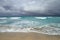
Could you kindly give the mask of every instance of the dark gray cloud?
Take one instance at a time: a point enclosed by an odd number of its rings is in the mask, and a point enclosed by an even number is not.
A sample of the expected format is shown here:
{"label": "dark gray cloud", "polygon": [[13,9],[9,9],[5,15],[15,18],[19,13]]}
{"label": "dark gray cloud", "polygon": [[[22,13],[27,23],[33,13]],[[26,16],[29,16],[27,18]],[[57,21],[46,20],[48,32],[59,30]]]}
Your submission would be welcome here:
{"label": "dark gray cloud", "polygon": [[0,16],[60,16],[60,0],[0,0]]}

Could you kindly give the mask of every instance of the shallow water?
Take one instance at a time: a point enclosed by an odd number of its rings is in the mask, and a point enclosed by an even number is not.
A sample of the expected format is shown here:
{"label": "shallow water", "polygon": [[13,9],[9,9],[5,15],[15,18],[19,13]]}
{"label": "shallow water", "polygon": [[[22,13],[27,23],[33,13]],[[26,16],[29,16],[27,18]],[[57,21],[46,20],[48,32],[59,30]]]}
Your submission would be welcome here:
{"label": "shallow water", "polygon": [[[59,32],[60,34],[60,17],[0,17],[0,32],[34,32],[46,34],[53,35],[57,34],[55,35],[60,35]],[[39,27],[39,31],[38,29]],[[34,29],[35,28],[37,29]],[[31,29],[32,29],[32,30],[31,31]],[[49,31],[49,29],[50,29],[50,30]]]}

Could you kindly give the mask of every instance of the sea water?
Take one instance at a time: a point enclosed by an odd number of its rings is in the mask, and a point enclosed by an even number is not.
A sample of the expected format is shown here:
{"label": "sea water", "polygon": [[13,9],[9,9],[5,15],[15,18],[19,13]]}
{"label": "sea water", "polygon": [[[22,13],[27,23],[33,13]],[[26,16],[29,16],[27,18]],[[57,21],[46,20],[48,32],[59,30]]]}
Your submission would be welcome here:
{"label": "sea water", "polygon": [[0,32],[33,32],[45,34],[52,35],[60,35],[60,17],[0,17]]}

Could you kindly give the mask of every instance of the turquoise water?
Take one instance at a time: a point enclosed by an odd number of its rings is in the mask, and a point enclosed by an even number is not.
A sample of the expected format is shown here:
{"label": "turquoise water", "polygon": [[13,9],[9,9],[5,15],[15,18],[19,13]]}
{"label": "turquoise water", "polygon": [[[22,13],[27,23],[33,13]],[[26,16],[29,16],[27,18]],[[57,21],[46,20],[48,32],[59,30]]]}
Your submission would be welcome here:
{"label": "turquoise water", "polygon": [[33,32],[45,34],[52,35],[60,35],[60,17],[0,17],[0,32]]}
{"label": "turquoise water", "polygon": [[0,17],[0,25],[9,25],[13,26],[11,25],[19,27],[17,26],[27,27],[25,26],[29,27],[27,26],[34,27],[38,27],[48,24],[54,23],[57,24],[55,25],[60,24],[60,17]]}

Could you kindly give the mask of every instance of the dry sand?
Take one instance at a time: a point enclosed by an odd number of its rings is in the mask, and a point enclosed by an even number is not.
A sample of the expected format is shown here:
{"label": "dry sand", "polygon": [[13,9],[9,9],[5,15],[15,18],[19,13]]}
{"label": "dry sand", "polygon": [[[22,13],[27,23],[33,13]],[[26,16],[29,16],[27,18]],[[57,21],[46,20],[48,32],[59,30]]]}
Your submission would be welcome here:
{"label": "dry sand", "polygon": [[0,33],[0,40],[60,40],[60,36],[58,35],[54,36],[50,35],[46,35],[38,33]]}

